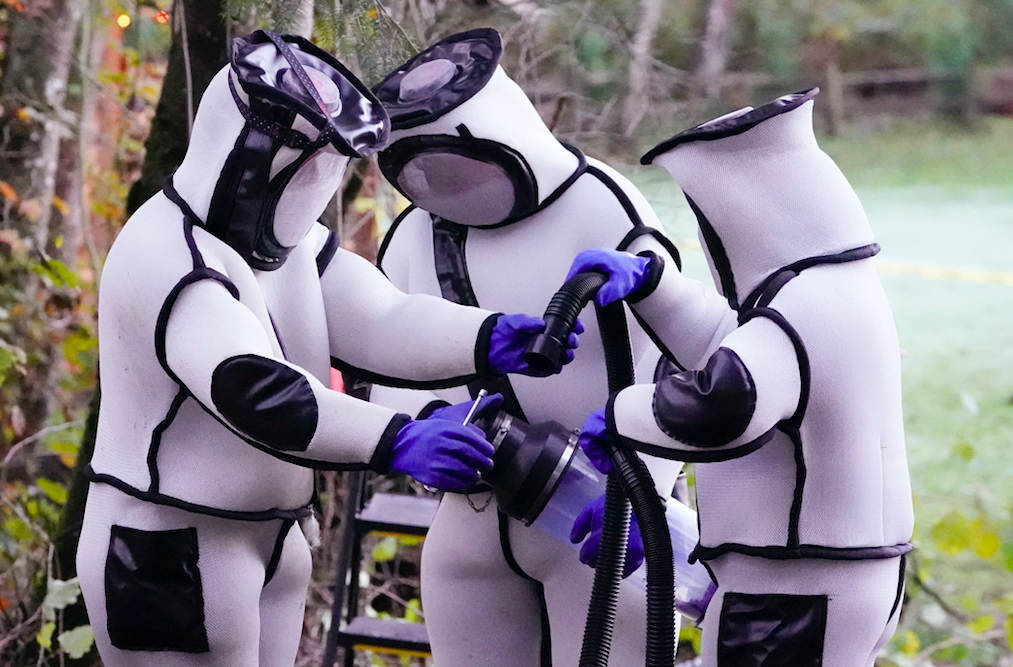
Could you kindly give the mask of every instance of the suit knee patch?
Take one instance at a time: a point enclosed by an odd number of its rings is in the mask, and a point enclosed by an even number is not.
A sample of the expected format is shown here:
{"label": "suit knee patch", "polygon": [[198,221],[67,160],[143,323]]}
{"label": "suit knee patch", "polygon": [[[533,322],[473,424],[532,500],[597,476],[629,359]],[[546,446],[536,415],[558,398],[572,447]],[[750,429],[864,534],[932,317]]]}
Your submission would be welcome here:
{"label": "suit knee patch", "polygon": [[112,525],[105,571],[105,586],[109,636],[112,644],[119,649],[142,651],[175,651],[187,653],[202,653],[210,651],[205,626],[203,593],[198,563],[198,542],[195,528],[161,531],[146,531]]}
{"label": "suit knee patch", "polygon": [[728,592],[724,596],[718,632],[717,662],[720,667],[819,667],[823,664],[823,652],[826,627],[828,597],[778,594],[758,595]]}

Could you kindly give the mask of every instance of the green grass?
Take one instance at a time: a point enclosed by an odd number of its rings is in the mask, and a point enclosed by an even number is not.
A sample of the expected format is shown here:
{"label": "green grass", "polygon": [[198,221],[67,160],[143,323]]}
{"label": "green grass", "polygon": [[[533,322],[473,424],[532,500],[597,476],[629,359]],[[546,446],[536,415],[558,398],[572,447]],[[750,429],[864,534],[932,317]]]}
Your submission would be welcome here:
{"label": "green grass", "polygon": [[[978,604],[1013,590],[1013,330],[1013,284],[979,284],[958,278],[930,279],[911,273],[887,272],[885,263],[880,273],[893,310],[904,355],[902,364],[908,453],[916,506],[916,544],[923,573],[944,597],[973,616],[985,611]],[[1013,274],[1013,119],[987,118],[974,130],[959,129],[943,121],[896,123],[880,131],[819,140],[856,188],[883,249],[879,259],[886,263],[990,271],[992,276]],[[665,229],[683,251],[687,275],[711,282],[701,251],[694,250],[696,225],[683,197],[666,172],[655,168],[638,168],[627,171],[656,208]],[[931,639],[932,625],[916,613],[904,625]],[[993,554],[984,536],[1000,545]]]}
{"label": "green grass", "polygon": [[856,187],[892,187],[916,185],[937,185],[951,190],[993,188],[1013,191],[1013,118],[987,117],[972,128],[966,128],[945,120],[924,120],[913,122],[895,122],[884,128],[861,130],[847,136],[821,139],[821,145],[834,159]]}

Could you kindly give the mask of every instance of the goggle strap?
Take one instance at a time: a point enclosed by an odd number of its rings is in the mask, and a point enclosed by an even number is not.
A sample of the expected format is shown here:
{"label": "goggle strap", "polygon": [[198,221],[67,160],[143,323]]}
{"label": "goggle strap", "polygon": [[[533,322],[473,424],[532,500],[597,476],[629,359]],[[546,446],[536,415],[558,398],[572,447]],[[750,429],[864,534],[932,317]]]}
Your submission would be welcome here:
{"label": "goggle strap", "polygon": [[305,70],[302,64],[295,55],[287,43],[276,33],[264,31],[268,37],[275,45],[290,65],[292,70],[306,91],[318,106],[325,119],[330,117],[327,106],[323,101],[316,87],[311,80]]}
{"label": "goggle strap", "polygon": [[230,76],[229,81],[229,89],[240,112],[248,123],[254,128],[268,137],[273,141],[300,150],[304,150],[321,146],[328,142],[320,140],[324,138],[325,131],[314,143],[304,133],[272,121],[267,120],[258,115],[240,98]]}

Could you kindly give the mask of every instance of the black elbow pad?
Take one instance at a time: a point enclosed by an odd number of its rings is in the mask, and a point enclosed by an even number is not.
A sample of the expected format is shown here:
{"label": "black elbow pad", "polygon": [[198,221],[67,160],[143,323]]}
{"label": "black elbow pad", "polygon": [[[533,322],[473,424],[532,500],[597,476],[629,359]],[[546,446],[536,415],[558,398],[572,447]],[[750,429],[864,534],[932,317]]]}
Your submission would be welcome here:
{"label": "black elbow pad", "polygon": [[318,419],[318,406],[310,383],[303,375],[289,367],[274,360],[254,355],[242,355],[227,359],[216,368],[212,377],[211,397],[215,407],[232,426],[255,441],[281,451],[306,451],[316,430]]}
{"label": "black elbow pad", "polygon": [[703,370],[685,371],[668,376],[656,384],[654,411],[656,421],[660,429],[670,437],[696,447],[718,447],[729,443],[743,434],[750,422],[756,405],[756,388],[749,371],[736,353],[728,348],[719,348],[709,359]]}

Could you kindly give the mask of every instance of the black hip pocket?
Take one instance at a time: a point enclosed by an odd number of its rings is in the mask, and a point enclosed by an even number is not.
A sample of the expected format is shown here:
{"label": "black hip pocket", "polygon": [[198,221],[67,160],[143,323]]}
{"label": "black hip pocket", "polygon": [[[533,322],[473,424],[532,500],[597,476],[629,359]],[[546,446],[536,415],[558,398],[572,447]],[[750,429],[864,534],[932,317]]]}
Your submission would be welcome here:
{"label": "black hip pocket", "polygon": [[725,592],[719,623],[717,658],[719,667],[821,667],[827,615],[828,596],[810,596],[777,594],[759,595]]}
{"label": "black hip pocket", "polygon": [[146,651],[174,651],[200,654],[209,650],[204,621],[203,591],[198,566],[198,542],[195,528],[161,531],[145,531],[112,525],[105,572],[106,603],[109,635],[112,644],[120,649]]}

